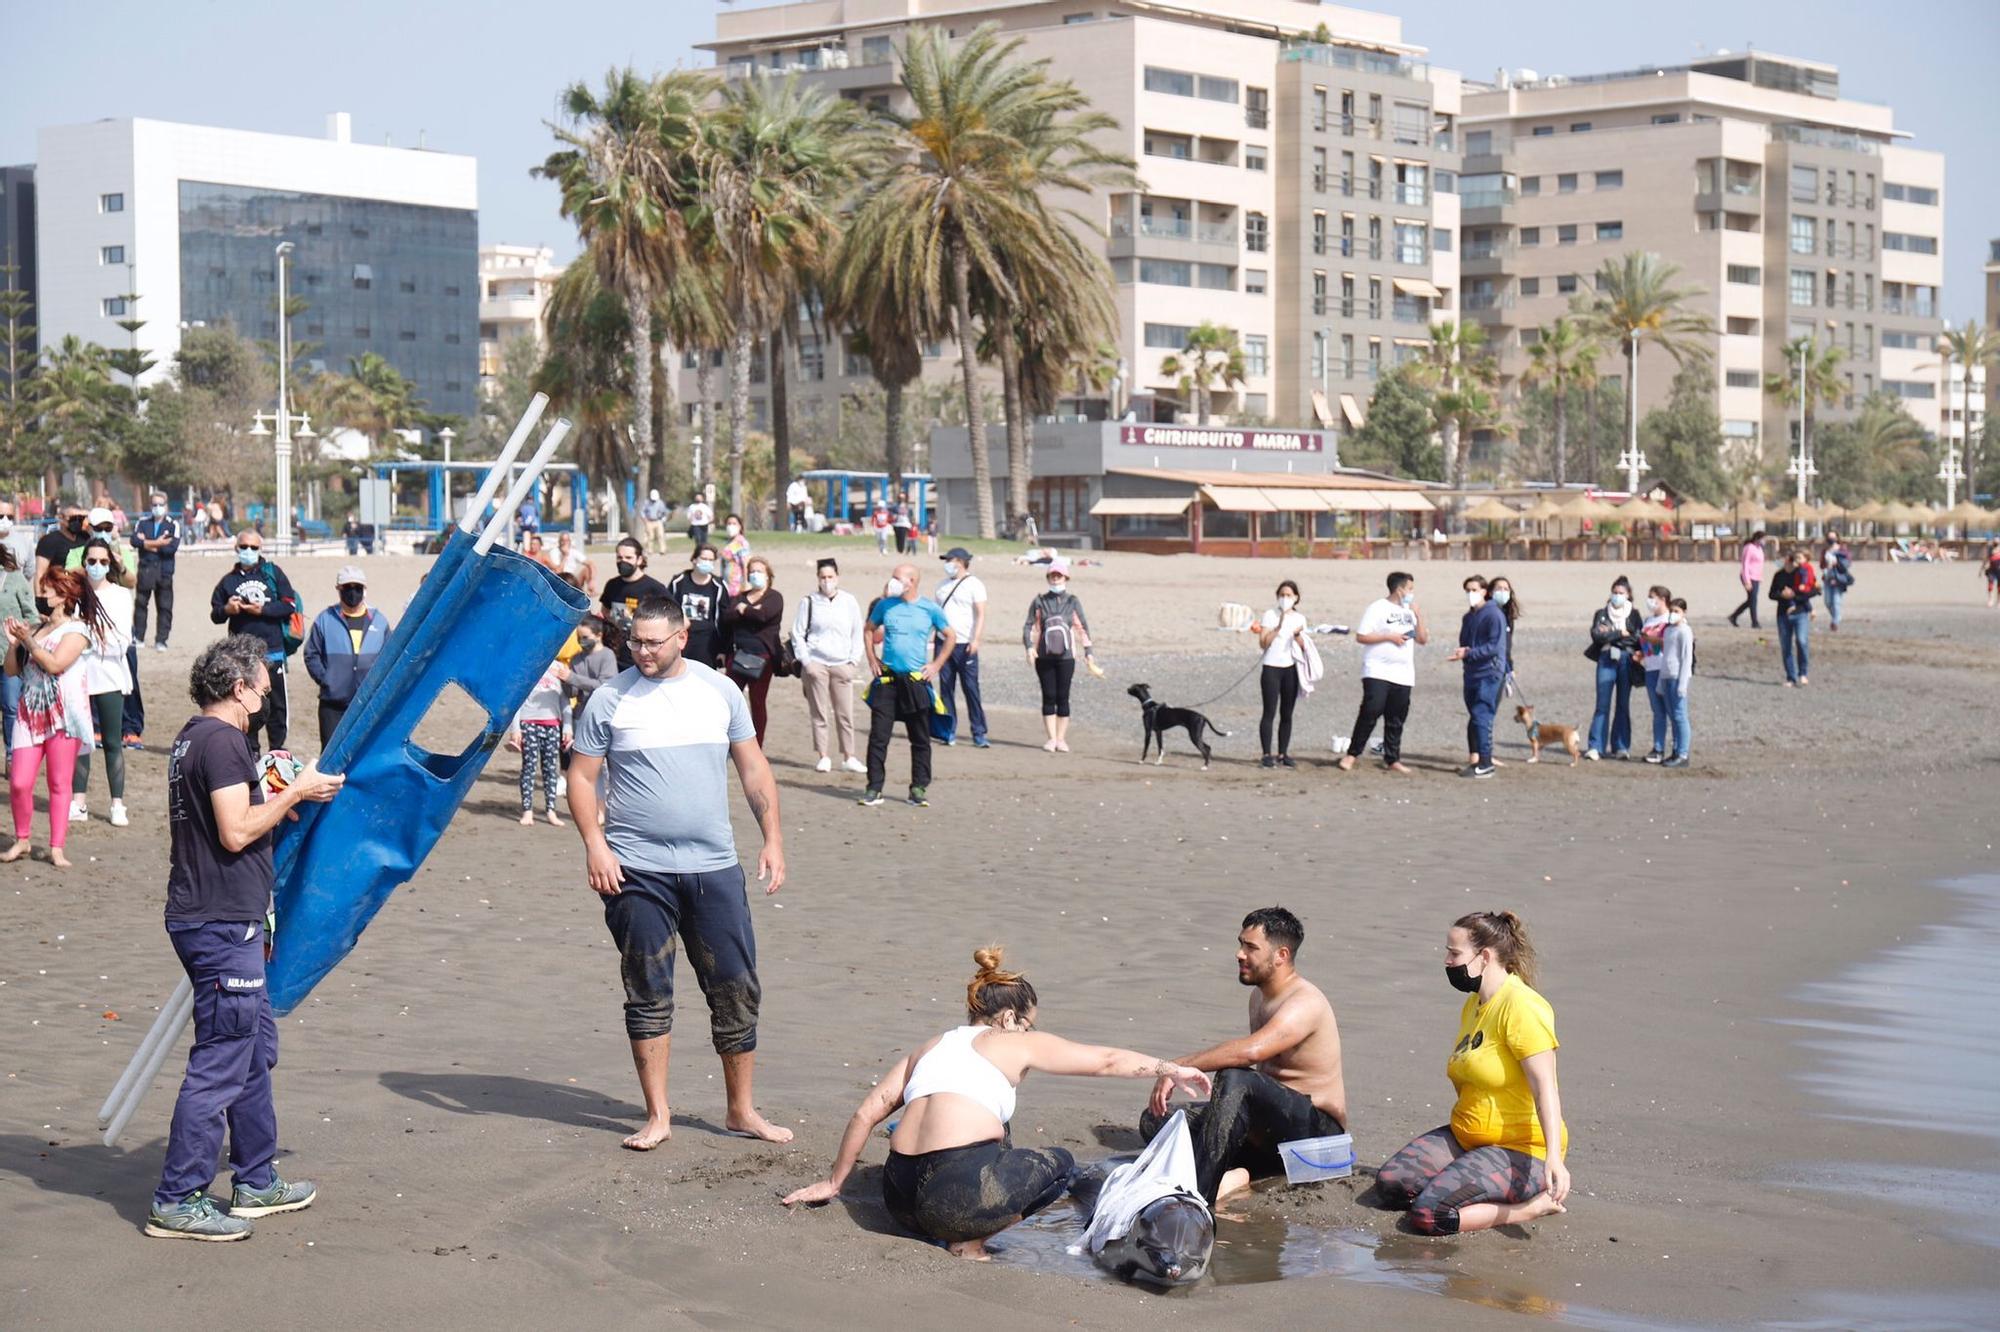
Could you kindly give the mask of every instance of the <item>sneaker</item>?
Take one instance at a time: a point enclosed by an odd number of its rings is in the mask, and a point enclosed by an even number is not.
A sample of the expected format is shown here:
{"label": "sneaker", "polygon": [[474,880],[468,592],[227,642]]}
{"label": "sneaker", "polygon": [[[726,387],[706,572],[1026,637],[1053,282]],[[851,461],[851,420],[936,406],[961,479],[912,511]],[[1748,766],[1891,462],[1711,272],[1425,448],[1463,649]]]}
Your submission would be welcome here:
{"label": "sneaker", "polygon": [[850,756],[843,761],[842,769],[850,773],[865,774],[867,770],[866,763],[857,758]]}
{"label": "sneaker", "polygon": [[566,798],[567,792],[567,782],[566,777],[559,774],[557,783],[556,794],[558,800]]}
{"label": "sneaker", "polygon": [[1461,777],[1482,779],[1492,777],[1497,769],[1490,765],[1471,764],[1461,769],[1460,773]]}
{"label": "sneaker", "polygon": [[831,771],[833,766],[831,758],[827,756],[821,756],[816,763],[814,770],[819,773],[827,773]]}
{"label": "sneaker", "polygon": [[110,808],[109,819],[110,824],[115,827],[128,827],[130,822],[128,813],[123,801],[113,801]]}
{"label": "sneaker", "polygon": [[1648,764],[1653,765],[1658,765],[1662,763],[1665,757],[1660,751],[1655,750],[1647,753],[1644,757],[1643,761]]}
{"label": "sneaker", "polygon": [[1679,755],[1667,760],[1660,765],[1664,768],[1686,768],[1690,766],[1689,759],[1686,755]]}
{"label": "sneaker", "polygon": [[316,1197],[316,1186],[309,1181],[287,1181],[274,1173],[271,1185],[261,1191],[238,1183],[234,1186],[229,1212],[232,1217],[258,1217],[278,1213],[302,1210],[310,1206]]}
{"label": "sneaker", "polygon": [[881,791],[870,788],[865,790],[856,803],[862,806],[880,806],[884,801],[884,797]]}
{"label": "sneaker", "polygon": [[127,735],[123,741],[123,747],[129,751],[144,751],[143,739],[137,735]]}
{"label": "sneaker", "polygon": [[1294,760],[1288,755],[1284,755],[1279,757],[1278,761],[1280,766],[1289,769],[1296,769],[1297,766]]}
{"label": "sneaker", "polygon": [[71,800],[69,811],[69,818],[71,822],[82,822],[88,820],[88,811],[86,798],[76,797]]}
{"label": "sneaker", "polygon": [[250,1238],[254,1230],[249,1220],[224,1214],[204,1192],[197,1191],[178,1204],[163,1209],[155,1202],[143,1232],[148,1236],[216,1242],[236,1241]]}
{"label": "sneaker", "polygon": [[156,652],[163,653],[169,650],[166,643],[156,643],[154,649]]}
{"label": "sneaker", "polygon": [[1273,755],[1265,754],[1260,761],[1260,767],[1267,769],[1271,769],[1276,767],[1276,760]]}
{"label": "sneaker", "polygon": [[973,738],[972,747],[980,749],[987,749],[991,748],[990,740],[983,736]]}
{"label": "sneaker", "polygon": [[908,800],[909,804],[916,807],[928,807],[927,788],[919,786],[912,786],[909,791]]}
{"label": "sneaker", "polygon": [[1612,757],[1616,760],[1630,762],[1632,757],[1629,750],[1616,752]]}
{"label": "sneaker", "polygon": [[1600,761],[1603,755],[1595,748],[1589,750],[1584,754],[1584,758],[1588,761]]}

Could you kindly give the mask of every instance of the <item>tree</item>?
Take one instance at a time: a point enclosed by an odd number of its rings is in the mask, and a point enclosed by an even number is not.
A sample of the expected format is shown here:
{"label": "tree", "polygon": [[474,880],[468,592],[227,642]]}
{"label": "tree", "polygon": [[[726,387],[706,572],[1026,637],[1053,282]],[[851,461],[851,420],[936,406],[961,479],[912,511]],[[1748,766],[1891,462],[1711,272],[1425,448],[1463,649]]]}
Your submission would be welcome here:
{"label": "tree", "polygon": [[[70,334],[54,349],[43,349],[43,365],[36,374],[37,391],[34,398],[43,449],[39,467],[57,470],[74,469],[93,477],[103,474],[111,460],[103,451],[103,428],[108,414],[116,410],[126,391],[113,381],[110,357],[104,348]],[[51,483],[51,493],[60,487]]]}
{"label": "tree", "polygon": [[1785,369],[1765,375],[1764,391],[1789,409],[1798,407],[1803,393],[1803,428],[1808,438],[1818,439],[1814,426],[1817,407],[1838,405],[1847,391],[1847,386],[1838,370],[1845,353],[1830,343],[1821,346],[1811,335],[1794,339],[1784,345]]}
{"label": "tree", "polygon": [[16,476],[28,462],[36,441],[35,384],[33,378],[38,359],[31,352],[37,330],[33,320],[33,295],[17,284],[19,272],[10,247],[0,268],[0,472]]}
{"label": "tree", "polygon": [[426,403],[417,394],[416,385],[378,353],[366,352],[349,360],[346,374],[326,377],[326,382],[315,387],[327,425],[344,426],[369,437],[372,451],[379,452],[386,448],[385,437],[394,431],[416,428]]}
{"label": "tree", "polygon": [[[1970,401],[1977,368],[2000,362],[2000,330],[1986,329],[1975,320],[1968,320],[1963,329],[1947,328],[1939,341],[1937,349],[1944,357],[1942,368],[1947,370],[1954,359],[1964,372],[1961,390],[1962,409],[1961,419],[1965,440],[1964,468],[1968,475],[1976,478],[1979,473],[1982,441],[1972,434]],[[2000,377],[1989,371],[1988,395],[2000,388]],[[1990,422],[1995,415],[1990,397],[1985,419]],[[1947,399],[1949,395],[1948,372],[1945,378]],[[1948,414],[1949,401],[1944,405]]]}
{"label": "tree", "polygon": [[[1910,474],[1934,473],[1921,426],[1909,415],[1899,398],[1879,391],[1865,399],[1853,419],[1830,423],[1817,430],[1813,437],[1813,455],[1819,474],[1816,485],[1822,497],[1851,508],[1869,500],[1905,497],[1901,478]],[[1928,499],[1935,475],[1928,475],[1924,489],[1916,498]]]}
{"label": "tree", "polygon": [[1652,253],[1635,251],[1605,262],[1597,272],[1595,295],[1578,297],[1572,306],[1584,329],[1608,345],[1617,345],[1625,359],[1626,420],[1628,424],[1637,418],[1637,360],[1641,343],[1649,342],[1667,352],[1679,367],[1709,359],[1702,336],[1714,333],[1714,323],[1705,315],[1683,309],[1683,303],[1703,293],[1700,288],[1675,286],[1680,268]]}
{"label": "tree", "polygon": [[1444,320],[1430,325],[1429,344],[1421,371],[1432,394],[1431,403],[1442,438],[1447,486],[1464,485],[1470,432],[1459,429],[1468,409],[1477,408],[1480,415],[1491,415],[1491,405],[1471,395],[1472,391],[1490,389],[1497,381],[1497,372],[1489,356],[1485,355],[1486,333],[1477,323]]}
{"label": "tree", "polygon": [[1715,380],[1705,365],[1689,363],[1676,372],[1667,404],[1648,413],[1640,425],[1639,438],[1656,478],[1679,493],[1715,504],[1731,499],[1729,482],[1723,467],[1721,422],[1715,408]]}
{"label": "tree", "polygon": [[1483,372],[1467,375],[1457,388],[1435,395],[1433,410],[1439,420],[1449,422],[1451,435],[1459,442],[1455,472],[1458,486],[1467,484],[1469,473],[1469,452],[1472,435],[1482,430],[1493,430],[1503,435],[1509,432],[1504,410],[1490,374]]}
{"label": "tree", "polygon": [[1181,352],[1163,357],[1160,368],[1161,374],[1177,379],[1182,393],[1188,396],[1201,426],[1209,425],[1213,390],[1218,383],[1225,390],[1245,383],[1247,367],[1237,330],[1205,320],[1187,333]]}
{"label": "tree", "polygon": [[1539,338],[1530,349],[1529,363],[1520,377],[1525,385],[1547,385],[1551,392],[1554,451],[1554,480],[1559,487],[1568,483],[1568,446],[1567,417],[1568,401],[1571,389],[1595,385],[1597,360],[1603,352],[1600,344],[1579,322],[1567,316],[1560,316],[1550,325],[1541,329]]}
{"label": "tree", "polygon": [[1370,400],[1364,425],[1353,435],[1342,460],[1349,465],[1386,472],[1413,479],[1436,480],[1442,475],[1443,457],[1436,436],[1431,394],[1416,367],[1405,365],[1381,377]]}
{"label": "tree", "polygon": [[557,281],[544,314],[546,351],[532,381],[535,389],[548,395],[552,410],[573,420],[569,444],[573,457],[597,494],[608,485],[615,489],[632,473],[631,424],[635,404],[632,389],[635,350],[641,358],[651,352],[644,339],[632,339],[628,307],[622,296],[604,286],[594,265],[573,263]]}

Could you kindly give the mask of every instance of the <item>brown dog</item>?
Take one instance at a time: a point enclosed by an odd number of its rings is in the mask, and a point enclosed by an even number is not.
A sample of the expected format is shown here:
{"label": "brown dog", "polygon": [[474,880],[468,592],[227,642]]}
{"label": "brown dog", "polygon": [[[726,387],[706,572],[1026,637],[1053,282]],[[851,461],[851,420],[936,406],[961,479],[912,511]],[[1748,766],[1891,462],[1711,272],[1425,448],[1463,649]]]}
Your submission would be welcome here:
{"label": "brown dog", "polygon": [[1516,708],[1516,721],[1524,725],[1532,751],[1529,763],[1538,762],[1544,744],[1552,747],[1559,745],[1567,751],[1571,759],[1571,766],[1577,766],[1581,751],[1576,727],[1535,721],[1533,706],[1522,704]]}

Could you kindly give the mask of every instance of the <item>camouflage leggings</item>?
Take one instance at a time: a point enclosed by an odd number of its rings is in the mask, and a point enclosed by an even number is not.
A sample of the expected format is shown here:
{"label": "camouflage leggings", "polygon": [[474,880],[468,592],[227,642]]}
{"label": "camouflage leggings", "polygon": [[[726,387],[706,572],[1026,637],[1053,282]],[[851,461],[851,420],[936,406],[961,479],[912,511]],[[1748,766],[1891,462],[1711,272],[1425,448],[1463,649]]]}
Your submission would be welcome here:
{"label": "camouflage leggings", "polygon": [[1447,1125],[1418,1137],[1393,1156],[1377,1173],[1378,1193],[1389,1205],[1408,1209],[1413,1228],[1426,1235],[1458,1234],[1460,1209],[1476,1203],[1521,1203],[1544,1191],[1546,1162],[1522,1152],[1492,1145],[1469,1150],[1462,1148]]}

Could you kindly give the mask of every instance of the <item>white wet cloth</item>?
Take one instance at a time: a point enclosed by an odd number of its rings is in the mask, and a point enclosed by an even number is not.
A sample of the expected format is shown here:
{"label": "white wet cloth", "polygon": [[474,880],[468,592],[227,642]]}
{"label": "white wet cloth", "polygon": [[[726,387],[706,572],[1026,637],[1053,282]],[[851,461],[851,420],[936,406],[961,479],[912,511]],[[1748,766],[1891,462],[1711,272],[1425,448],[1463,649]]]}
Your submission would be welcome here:
{"label": "white wet cloth", "polygon": [[1183,1193],[1206,1207],[1199,1194],[1194,1149],[1184,1110],[1176,1111],[1136,1160],[1113,1169],[1099,1193],[1095,1211],[1079,1244],[1069,1247],[1070,1254],[1098,1254],[1108,1243],[1128,1233],[1142,1210],[1160,1199]]}

